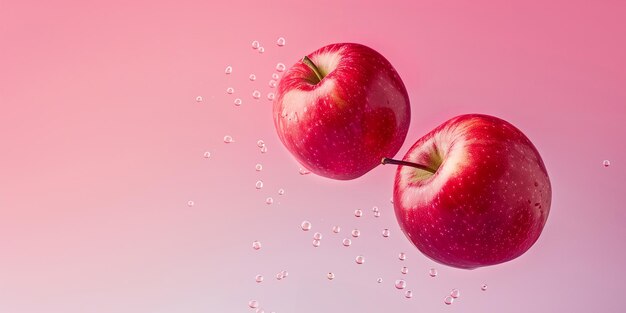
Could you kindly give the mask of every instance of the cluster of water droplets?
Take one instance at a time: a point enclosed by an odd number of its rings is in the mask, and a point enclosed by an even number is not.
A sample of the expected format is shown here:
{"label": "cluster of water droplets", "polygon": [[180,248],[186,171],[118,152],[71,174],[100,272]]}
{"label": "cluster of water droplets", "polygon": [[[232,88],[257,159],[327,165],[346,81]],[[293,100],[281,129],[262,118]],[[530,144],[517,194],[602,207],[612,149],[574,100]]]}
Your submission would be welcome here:
{"label": "cluster of water droplets", "polygon": [[380,211],[378,207],[376,206],[375,205],[372,209],[374,217],[380,217]]}
{"label": "cluster of water droplets", "polygon": [[[280,77],[279,72],[283,72],[286,70],[286,66],[282,63],[277,63],[275,67],[275,73],[272,73],[271,78],[268,83],[269,88],[276,88]],[[257,40],[253,40],[251,43],[251,48],[261,54],[265,52],[265,49],[261,43]],[[262,96],[262,92],[258,89],[254,89],[251,93],[252,98],[255,100],[259,100]],[[239,107],[243,105],[244,101],[241,97],[237,97],[231,101],[233,101],[234,106]],[[276,45],[279,47],[283,47],[286,43],[286,39],[283,37],[279,37],[276,41]],[[228,65],[223,72],[227,75],[231,75],[233,72],[233,65]],[[268,92],[266,96],[268,101],[274,101],[276,96],[274,92]],[[257,75],[253,73],[248,75],[248,79],[252,82],[257,81]],[[235,93],[234,87],[229,87],[225,90],[227,94],[231,95]],[[196,100],[200,102],[203,99],[199,96]]]}
{"label": "cluster of water droplets", "polygon": [[[275,100],[276,96],[275,90],[279,87],[279,82],[282,74],[287,69],[285,64],[279,62],[274,66],[274,71],[265,81],[267,85],[258,83],[264,81],[263,77],[257,73],[246,73],[251,86],[250,90],[243,93],[236,93],[234,86],[226,86],[225,90],[227,95],[231,96],[230,101],[234,106],[243,108],[248,102],[250,95],[254,101],[264,98],[271,102]],[[263,43],[254,39],[251,43],[252,50],[260,54],[266,53]],[[260,305],[257,300],[250,300],[248,306],[257,313],[264,313],[265,311]],[[255,184],[255,190],[266,190],[268,186],[261,177],[257,177]],[[323,236],[321,232],[315,232],[312,237],[314,247],[319,247]],[[256,143],[260,153],[264,154],[268,152],[268,148],[266,144],[263,140],[258,140]],[[223,72],[228,76],[233,76],[240,71],[235,71],[233,65],[227,65]],[[300,226],[303,231],[308,231],[312,229],[312,224],[308,221],[303,221]],[[288,275],[287,271],[282,271],[276,273],[275,278],[278,280],[284,280]],[[280,47],[284,47],[287,40],[283,37],[276,38],[276,46]],[[229,144],[234,143],[235,139],[230,135],[225,135],[223,139],[224,143]],[[257,284],[264,283],[264,275],[258,274],[253,278]],[[262,250],[260,241],[253,241],[252,246],[254,251]],[[264,171],[264,166],[260,163],[255,163],[255,171],[260,172]],[[274,198],[268,196],[264,201],[268,205],[274,204]],[[283,196],[287,193],[284,188],[279,188],[277,191],[278,196]],[[335,273],[329,272],[325,275],[329,281],[335,278]],[[306,175],[311,172],[302,167],[299,171],[301,175]],[[361,264],[365,261],[361,255],[355,259],[357,263]],[[208,151],[204,153],[204,158],[210,158],[212,154]],[[202,96],[196,96],[196,102],[203,102]],[[340,230],[338,226],[333,232],[337,234]],[[191,200],[187,205],[194,206]]]}
{"label": "cluster of water droplets", "polygon": [[277,280],[281,280],[288,277],[288,272],[285,270],[283,270],[281,271],[276,274],[276,278]]}
{"label": "cluster of water droplets", "polygon": [[444,302],[446,305],[450,305],[454,303],[455,299],[459,298],[460,296],[460,291],[457,289],[452,289],[449,295],[444,298]]}

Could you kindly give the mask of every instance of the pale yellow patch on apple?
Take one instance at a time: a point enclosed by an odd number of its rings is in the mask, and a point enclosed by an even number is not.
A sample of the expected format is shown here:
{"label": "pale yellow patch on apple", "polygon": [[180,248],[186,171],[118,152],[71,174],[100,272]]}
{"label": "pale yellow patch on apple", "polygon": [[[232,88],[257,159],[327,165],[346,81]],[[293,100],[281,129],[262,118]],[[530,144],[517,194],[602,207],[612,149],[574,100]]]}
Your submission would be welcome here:
{"label": "pale yellow patch on apple", "polygon": [[324,79],[317,88],[310,91],[306,91],[295,89],[289,91],[282,97],[282,107],[281,116],[286,124],[292,123],[296,123],[298,119],[303,117],[310,108],[317,103],[318,99],[332,94],[335,87],[335,81],[332,79]]}
{"label": "pale yellow patch on apple", "polygon": [[437,168],[437,172],[433,174],[426,171],[407,166],[402,167],[399,180],[399,188],[404,191],[400,200],[402,207],[409,208],[428,203],[434,199],[449,179],[460,172],[468,163],[467,146],[469,143],[464,136],[470,127],[475,123],[472,119],[456,125],[454,123],[435,134],[424,142],[421,146],[410,152],[409,156],[404,160],[429,166],[433,168]]}
{"label": "pale yellow patch on apple", "polygon": [[342,58],[343,48],[336,51],[317,54],[313,55],[311,59],[318,68],[323,77],[327,76],[330,73],[337,68]]}

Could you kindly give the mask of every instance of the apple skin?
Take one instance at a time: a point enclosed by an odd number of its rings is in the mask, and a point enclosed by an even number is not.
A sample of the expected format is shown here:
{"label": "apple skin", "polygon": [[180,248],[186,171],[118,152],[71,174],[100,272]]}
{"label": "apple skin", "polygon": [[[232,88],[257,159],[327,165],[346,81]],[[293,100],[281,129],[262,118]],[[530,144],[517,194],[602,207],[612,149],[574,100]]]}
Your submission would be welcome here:
{"label": "apple skin", "polygon": [[376,51],[361,44],[349,43],[340,43],[326,46],[307,55],[325,76],[319,82],[314,71],[302,61],[297,62],[281,78],[273,105],[274,124],[281,142],[304,167],[317,175],[340,180],[348,180],[360,177],[378,165],[382,157],[396,154],[405,140],[410,121],[410,104],[408,94],[400,77],[389,61]]}
{"label": "apple skin", "polygon": [[399,166],[396,173],[393,198],[396,218],[408,239],[423,253],[436,262],[458,268],[471,269],[510,261],[525,253],[538,239],[547,220],[551,203],[551,184],[544,164],[536,148],[522,132],[506,121],[489,115],[469,114],[452,118],[418,140],[409,150],[402,160],[438,168],[435,174],[408,166]]}

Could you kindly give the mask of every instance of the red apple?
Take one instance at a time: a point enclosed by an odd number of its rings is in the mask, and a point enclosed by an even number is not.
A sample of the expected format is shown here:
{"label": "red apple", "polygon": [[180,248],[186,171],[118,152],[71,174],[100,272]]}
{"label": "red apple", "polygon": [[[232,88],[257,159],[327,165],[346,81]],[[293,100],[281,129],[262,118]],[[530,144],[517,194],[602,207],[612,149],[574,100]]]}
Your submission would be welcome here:
{"label": "red apple", "polygon": [[404,233],[417,248],[434,261],[454,267],[469,269],[502,263],[516,258],[526,252],[538,239],[547,220],[551,203],[551,185],[545,166],[536,148],[522,132],[506,121],[487,115],[470,114],[452,118],[418,140],[410,149],[402,161],[383,159],[383,164],[391,163],[400,164],[396,173],[393,197],[396,217]]}
{"label": "red apple", "polygon": [[306,56],[287,71],[280,81],[273,107],[274,122],[279,138],[285,146],[300,163],[312,172],[331,179],[347,180],[359,177],[379,165],[382,157],[396,154],[403,143],[407,133],[410,121],[410,104],[406,89],[399,75],[388,61],[376,51],[363,45],[351,43],[341,43],[328,45]]}

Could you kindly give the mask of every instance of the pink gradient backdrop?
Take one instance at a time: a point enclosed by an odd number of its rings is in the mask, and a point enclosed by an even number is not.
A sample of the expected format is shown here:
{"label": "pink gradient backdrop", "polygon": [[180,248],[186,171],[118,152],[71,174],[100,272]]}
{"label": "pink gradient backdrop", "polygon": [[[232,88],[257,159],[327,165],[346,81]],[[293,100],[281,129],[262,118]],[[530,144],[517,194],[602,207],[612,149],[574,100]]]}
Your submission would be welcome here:
{"label": "pink gradient backdrop", "polygon": [[[267,312],[616,312],[622,310],[621,295],[626,277],[625,146],[626,58],[626,5],[621,1],[403,1],[249,1],[4,1],[0,5],[0,313],[147,312],[248,312],[247,301],[256,298]],[[304,54],[329,43],[348,41],[370,45],[388,58],[402,76],[411,97],[413,113],[409,136],[399,156],[420,136],[452,115],[477,112],[503,117],[524,131],[541,152],[553,181],[553,207],[542,237],[526,255],[503,265],[469,271],[438,266],[417,252],[399,231],[390,202],[394,169],[382,166],[356,181],[340,182],[298,173],[298,166],[278,141],[273,128],[267,83],[277,61],[290,66]],[[392,286],[403,265],[410,267],[406,280],[415,297],[407,299]],[[348,249],[340,243],[355,226],[363,232]],[[453,287],[463,294],[452,306],[444,306],[443,299]],[[320,248],[312,248],[311,237],[316,230],[324,235]],[[301,232],[299,225],[304,218],[314,223],[312,232]],[[259,40],[266,50],[262,55],[250,47],[251,40]],[[270,151],[260,154],[256,140],[264,139]],[[290,276],[278,282],[273,275],[284,269]],[[264,92],[258,102],[250,96],[254,88]],[[371,207],[380,206],[383,216],[374,219]],[[263,242],[261,251],[251,249],[253,239]],[[354,257],[363,254],[367,263],[356,266]],[[426,274],[433,265],[440,273],[435,279]],[[288,40],[283,48],[274,44],[280,35]],[[225,145],[223,135],[232,135],[237,142]],[[364,218],[353,217],[356,207],[365,210]],[[266,182],[262,191],[254,188],[257,178]],[[335,223],[343,228],[339,236],[330,232]],[[232,76],[223,75],[227,64],[235,67]],[[231,104],[236,96],[244,99],[241,108]],[[381,238],[381,229],[390,228],[391,238]],[[254,283],[256,273],[266,276],[263,284]],[[409,256],[403,263],[396,258],[401,250]],[[276,199],[272,206],[263,203],[268,195]],[[334,281],[325,279],[329,270],[337,274]],[[255,163],[263,163],[263,172],[254,171]],[[228,86],[235,87],[235,95],[225,94]],[[255,83],[246,79],[251,72],[257,75]],[[612,160],[609,168],[601,167],[604,159]],[[211,159],[203,159],[204,150],[212,153]],[[486,292],[479,291],[482,283],[490,285]]]}

